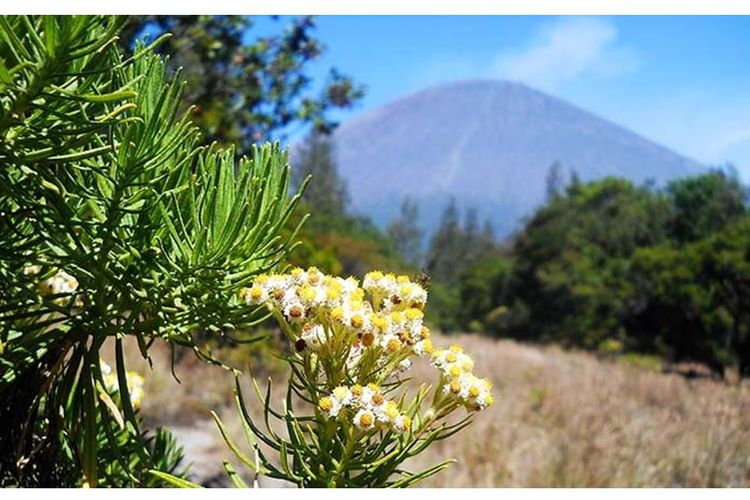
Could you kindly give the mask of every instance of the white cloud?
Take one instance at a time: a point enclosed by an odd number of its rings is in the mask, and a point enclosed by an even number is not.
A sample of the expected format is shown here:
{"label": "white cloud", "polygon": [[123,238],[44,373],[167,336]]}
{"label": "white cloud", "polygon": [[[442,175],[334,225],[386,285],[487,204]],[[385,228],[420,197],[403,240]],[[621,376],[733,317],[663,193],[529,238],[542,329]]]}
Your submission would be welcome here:
{"label": "white cloud", "polygon": [[607,19],[595,18],[563,17],[543,27],[528,46],[522,49],[500,54],[490,67],[489,74],[495,77],[522,81],[544,89],[551,90],[583,76],[606,77],[614,77],[633,72],[638,66],[638,60],[633,50],[628,47],[618,44],[618,33],[615,24]]}

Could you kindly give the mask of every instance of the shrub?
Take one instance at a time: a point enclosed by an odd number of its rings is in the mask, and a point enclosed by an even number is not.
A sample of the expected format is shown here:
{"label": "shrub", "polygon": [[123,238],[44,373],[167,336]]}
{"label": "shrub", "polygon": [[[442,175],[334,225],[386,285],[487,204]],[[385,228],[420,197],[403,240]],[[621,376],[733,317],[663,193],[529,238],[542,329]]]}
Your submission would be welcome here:
{"label": "shrub", "polygon": [[[183,86],[167,72],[165,62],[149,47],[139,46],[129,58],[115,44],[123,19],[96,17],[0,17],[0,208],[1,327],[0,332],[0,465],[2,485],[153,485],[147,468],[164,469],[171,447],[161,433],[151,445],[141,431],[129,392],[122,346],[124,337],[135,337],[146,359],[155,339],[192,349],[200,358],[211,361],[192,339],[196,329],[227,336],[237,328],[251,326],[258,318],[257,310],[239,301],[235,291],[277,264],[287,255],[294,233],[283,239],[278,236],[298,198],[288,199],[290,173],[286,154],[276,145],[257,146],[250,157],[236,161],[234,151],[198,147],[199,132],[178,109]],[[107,393],[98,352],[108,339],[115,342],[118,397],[116,403]],[[103,457],[116,457],[120,467],[109,467]]]}

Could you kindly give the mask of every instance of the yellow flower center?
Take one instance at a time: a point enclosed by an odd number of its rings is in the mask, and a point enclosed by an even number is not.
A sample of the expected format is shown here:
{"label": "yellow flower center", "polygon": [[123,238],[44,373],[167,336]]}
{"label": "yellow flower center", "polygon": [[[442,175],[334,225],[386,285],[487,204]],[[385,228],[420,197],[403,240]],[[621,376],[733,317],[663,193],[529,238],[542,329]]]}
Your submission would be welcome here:
{"label": "yellow flower center", "polygon": [[383,331],[388,328],[388,320],[384,317],[374,313],[371,316],[371,322],[378,330]]}
{"label": "yellow flower center", "polygon": [[328,288],[326,292],[326,296],[328,300],[337,300],[339,299],[341,295],[339,290],[335,288]]}
{"label": "yellow flower center", "polygon": [[330,315],[331,319],[335,321],[339,321],[343,318],[344,312],[343,308],[341,307],[337,307],[333,309],[332,308]]}
{"label": "yellow flower center", "polygon": [[372,426],[374,422],[374,418],[372,414],[368,412],[364,412],[366,413],[361,414],[359,423],[360,425],[361,426],[366,428]]}
{"label": "yellow flower center", "polygon": [[413,308],[410,308],[406,310],[406,315],[409,320],[414,320],[422,318],[424,316],[423,312],[417,309]]}
{"label": "yellow flower center", "polygon": [[351,326],[354,328],[361,328],[364,324],[364,319],[362,316],[358,315],[353,315],[351,319]]}
{"label": "yellow flower center", "polygon": [[387,346],[387,350],[392,353],[397,352],[401,347],[401,341],[397,339],[393,338],[388,341]]}
{"label": "yellow flower center", "polygon": [[382,405],[385,401],[385,400],[382,394],[378,393],[377,393],[372,397],[372,401],[374,405],[378,406]]}
{"label": "yellow flower center", "polygon": [[450,391],[454,394],[458,394],[460,391],[461,387],[459,383],[457,382],[452,382],[450,386]]}
{"label": "yellow flower center", "polygon": [[480,393],[480,389],[476,386],[471,386],[469,389],[469,394],[471,397],[475,397],[479,396]]}
{"label": "yellow flower center", "polygon": [[330,411],[333,407],[333,403],[330,397],[326,396],[320,399],[319,404],[320,409],[326,412]]}
{"label": "yellow flower center", "polygon": [[306,285],[299,290],[300,297],[307,301],[311,301],[315,299],[316,293],[314,289],[310,286]]}
{"label": "yellow flower center", "polygon": [[250,289],[250,295],[251,299],[255,300],[259,300],[262,296],[263,292],[263,290],[260,286],[256,285]]}
{"label": "yellow flower center", "polygon": [[363,389],[361,385],[357,384],[355,384],[351,389],[353,395],[357,397],[361,396],[362,394]]}

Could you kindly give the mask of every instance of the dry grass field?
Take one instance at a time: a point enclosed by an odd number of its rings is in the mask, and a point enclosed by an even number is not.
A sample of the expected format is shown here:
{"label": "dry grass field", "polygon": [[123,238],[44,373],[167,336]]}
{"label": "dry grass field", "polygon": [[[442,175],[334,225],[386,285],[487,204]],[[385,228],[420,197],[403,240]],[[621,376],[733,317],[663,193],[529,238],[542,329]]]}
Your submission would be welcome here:
{"label": "dry grass field", "polygon": [[[621,360],[602,360],[588,353],[564,351],[555,347],[528,346],[469,334],[458,338],[436,338],[438,345],[459,341],[476,359],[476,373],[490,377],[495,383],[496,406],[476,415],[474,424],[453,438],[434,446],[415,466],[425,466],[450,456],[459,462],[423,484],[427,486],[452,487],[626,487],[656,486],[671,487],[750,487],[750,383],[723,382],[662,373]],[[182,384],[139,365],[147,377],[146,401],[143,410],[149,423],[175,427],[190,460],[194,462],[195,479],[211,484],[226,485],[220,460],[231,457],[214,425],[208,420],[208,408],[216,409],[241,440],[241,432],[232,401],[233,378],[221,369],[203,364],[188,356],[176,368]],[[167,368],[168,350],[159,350],[154,363]],[[279,386],[276,401],[281,401],[284,373],[271,373]],[[431,367],[416,365],[412,370],[431,378]],[[254,402],[249,387],[245,395]]]}

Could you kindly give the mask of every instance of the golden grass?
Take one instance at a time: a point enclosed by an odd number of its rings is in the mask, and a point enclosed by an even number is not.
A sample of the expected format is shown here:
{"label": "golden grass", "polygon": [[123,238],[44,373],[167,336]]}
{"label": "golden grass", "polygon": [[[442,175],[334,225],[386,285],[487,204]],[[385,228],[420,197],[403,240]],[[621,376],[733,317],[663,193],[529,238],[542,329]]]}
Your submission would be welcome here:
{"label": "golden grass", "polygon": [[[635,487],[639,486],[750,487],[750,383],[731,384],[705,379],[689,380],[674,374],[667,375],[622,361],[600,359],[588,353],[564,351],[558,348],[529,346],[505,340],[495,340],[475,335],[467,335],[454,338],[436,337],[436,344],[460,343],[476,358],[476,374],[490,377],[495,384],[496,406],[475,415],[474,424],[454,437],[431,448],[429,452],[410,465],[423,467],[446,458],[455,457],[459,462],[423,484],[427,486],[470,487]],[[164,376],[166,364],[147,379],[147,398],[143,410],[151,422],[189,426],[205,425],[209,407],[217,410],[239,440],[242,436],[232,401],[232,377],[223,370],[187,360],[177,368],[184,383],[180,386]],[[215,446],[192,450],[192,460],[203,457],[215,463],[214,473],[220,477],[220,459],[231,456],[215,430]],[[434,379],[431,367],[419,363],[413,368],[415,378]],[[167,362],[166,352],[156,354],[156,364]],[[279,386],[285,385],[283,374],[273,378]],[[281,403],[281,390],[275,392],[274,401]],[[256,402],[249,387],[245,397]],[[201,462],[201,471],[212,467]]]}

